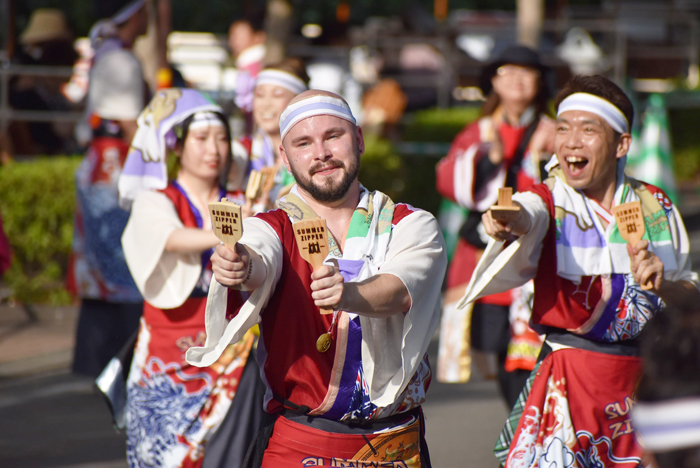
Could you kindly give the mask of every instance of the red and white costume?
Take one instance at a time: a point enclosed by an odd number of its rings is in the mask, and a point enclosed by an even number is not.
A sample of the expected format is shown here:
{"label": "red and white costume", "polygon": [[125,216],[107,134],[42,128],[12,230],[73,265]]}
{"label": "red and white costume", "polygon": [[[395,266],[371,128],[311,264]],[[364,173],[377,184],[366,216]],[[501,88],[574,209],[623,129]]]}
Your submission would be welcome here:
{"label": "red and white costume", "polygon": [[[205,338],[204,321],[207,289],[212,276],[211,265],[208,259],[211,253],[177,253],[164,251],[165,244],[172,231],[183,228],[211,228],[208,213],[176,183],[159,192],[144,191],[135,199],[122,241],[126,258],[135,280],[145,299],[141,325],[127,384],[127,461],[132,468],[149,466],[157,460],[161,467],[198,467],[202,465],[206,445],[222,422],[232,402],[255,338],[250,332],[243,340],[227,348],[219,360],[209,367],[202,369],[187,364],[183,356],[189,347],[202,344]],[[233,293],[231,297],[241,303],[240,293]],[[242,431],[238,436],[253,438]]]}
{"label": "red and white costume", "polygon": [[[447,156],[440,161],[436,169],[436,188],[442,196],[471,211],[470,216],[462,229],[448,270],[447,287],[441,332],[440,355],[438,367],[438,379],[447,382],[463,382],[468,380],[470,375],[469,365],[471,361],[469,350],[471,310],[455,310],[455,304],[467,285],[488,240],[480,221],[480,215],[497,202],[499,188],[510,186],[515,191],[521,191],[540,182],[540,163],[538,155],[530,151],[529,142],[522,142],[526,138],[530,139],[540,122],[549,118],[535,115],[534,107],[523,113],[520,123],[513,124],[503,121],[494,129],[494,117],[486,116],[468,125],[454,140]],[[499,306],[500,317],[496,318],[493,310],[483,311],[487,323],[472,331],[478,349],[506,355],[502,348],[508,343],[510,334],[507,327],[508,309],[514,301],[513,292],[506,291],[481,298],[476,302],[475,314],[481,314],[480,304]],[[540,345],[539,337],[513,317],[528,314],[529,308],[527,298],[531,295],[527,291],[517,292],[516,301],[523,306],[511,311],[511,329],[521,346],[535,347],[529,358],[521,356],[506,363],[506,368],[531,370]],[[503,162],[499,165],[492,164],[488,159],[493,131],[497,131],[503,146]],[[500,326],[505,321],[502,333],[490,331]],[[502,386],[511,385],[503,381]]]}
{"label": "red and white costume", "polygon": [[[292,195],[302,199],[295,187],[279,204],[287,207],[244,220],[244,233],[240,242],[261,256],[267,272],[265,281],[239,310],[226,308],[230,291],[216,282],[212,283],[207,306],[207,341],[204,347],[189,350],[187,360],[198,365],[209,365],[229,343],[237,341],[249,327],[259,322],[261,330],[258,356],[268,391],[265,400],[266,412],[276,414],[292,404],[308,407],[307,414],[328,421],[381,421],[419,407],[431,378],[425,351],[439,319],[439,295],[446,262],[442,237],[433,215],[404,204],[393,204],[383,193],[363,191],[354,217],[367,221],[368,237],[361,235],[353,237],[354,229],[351,223],[343,254],[336,256],[341,272],[348,282],[377,274],[392,274],[402,281],[411,297],[411,310],[384,318],[370,318],[347,312],[337,313],[337,329],[332,326],[332,315],[321,315],[312,298],[310,289],[312,268],[301,256],[295,239],[293,223],[297,205],[285,205]],[[277,420],[262,466],[311,466],[326,458],[345,459],[364,448],[366,440],[360,435],[339,434],[300,425],[286,417]],[[316,346],[317,337],[331,329],[334,343],[326,353],[319,352]],[[417,437],[417,421],[407,417],[391,426],[407,422]],[[354,242],[368,249],[354,254],[349,246]],[[383,459],[387,461],[397,448],[389,445]],[[387,219],[384,215],[389,204],[394,213]],[[379,435],[366,431],[365,436],[372,440]],[[373,205],[374,216],[366,214]],[[314,445],[314,440],[327,446]]]}
{"label": "red and white costume", "polygon": [[[535,292],[532,320],[533,327],[547,334],[546,344],[551,351],[533,371],[495,450],[497,456],[506,467],[574,467],[595,466],[634,468],[641,465],[642,450],[635,440],[630,411],[634,401],[633,392],[642,366],[634,341],[650,318],[664,309],[664,302],[653,293],[641,290],[631,272],[625,244],[613,220],[604,228],[595,212],[602,209],[584,195],[568,186],[558,168],[546,182],[514,196],[532,218],[531,232],[509,243],[491,241],[459,306],[483,296],[510,289],[534,278]],[[650,241],[650,248],[664,263],[664,277],[671,281],[683,280],[698,286],[698,275],[691,271],[686,231],[676,209],[665,194],[656,187],[626,178],[622,172],[624,161],[619,166],[614,205],[640,200],[646,226],[645,239]]]}

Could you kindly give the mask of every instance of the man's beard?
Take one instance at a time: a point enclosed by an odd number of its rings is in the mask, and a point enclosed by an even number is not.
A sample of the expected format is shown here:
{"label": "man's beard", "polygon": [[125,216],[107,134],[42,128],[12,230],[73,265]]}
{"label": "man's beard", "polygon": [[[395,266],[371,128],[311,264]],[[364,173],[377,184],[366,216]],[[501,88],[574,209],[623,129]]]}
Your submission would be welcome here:
{"label": "man's beard", "polygon": [[[326,163],[319,163],[310,169],[310,175],[303,177],[290,165],[292,174],[299,186],[316,200],[321,202],[330,203],[338,201],[343,199],[356,179],[359,173],[359,156],[358,154],[349,167],[346,168],[344,163],[337,160],[331,160]],[[336,181],[329,177],[322,186],[313,182],[312,177],[315,172],[328,169],[333,167],[336,167],[343,171],[344,176],[340,181]]]}

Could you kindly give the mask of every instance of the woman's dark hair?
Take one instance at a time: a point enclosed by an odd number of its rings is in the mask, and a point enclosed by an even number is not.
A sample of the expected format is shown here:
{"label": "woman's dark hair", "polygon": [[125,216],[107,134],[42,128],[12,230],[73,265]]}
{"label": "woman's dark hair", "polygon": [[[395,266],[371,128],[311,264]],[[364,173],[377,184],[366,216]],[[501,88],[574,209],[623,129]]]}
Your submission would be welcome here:
{"label": "woman's dark hair", "polygon": [[644,366],[644,373],[637,389],[637,400],[650,402],[689,397],[700,397],[700,314],[695,306],[687,305],[682,308],[668,307],[653,318],[645,327],[641,337],[641,349]]}
{"label": "woman's dark hair", "polygon": [[[644,370],[636,392],[637,403],[650,403],[687,398],[700,398],[700,315],[695,305],[685,304],[682,308],[668,307],[653,318],[645,327],[640,338]],[[700,468],[700,446],[654,453],[659,468]]]}
{"label": "woman's dark hair", "polygon": [[[187,135],[189,131],[190,124],[192,123],[195,114],[192,114],[177,125],[175,130],[177,138],[176,143],[176,147],[182,148],[186,139]],[[218,112],[214,112],[208,111],[215,115],[222,123],[226,132],[227,137],[230,142],[231,136],[230,127],[227,119],[222,113]]]}
{"label": "woman's dark hair", "polygon": [[700,468],[700,447],[691,447],[693,448],[658,453],[654,453],[658,468]]}
{"label": "woman's dark hair", "polygon": [[303,81],[308,86],[310,79],[306,70],[305,62],[299,58],[293,57],[287,57],[279,62],[266,66],[265,69],[272,69],[284,71],[297,77]]}
{"label": "woman's dark hair", "polygon": [[[190,125],[194,118],[194,113],[173,128],[176,136],[175,148],[184,148],[184,143],[188,134]],[[167,169],[169,181],[175,179],[180,168],[180,158],[176,157],[172,157],[167,160],[168,171]],[[222,113],[208,111],[215,115],[223,124],[226,134],[227,140],[231,142],[231,133],[229,124],[227,119]],[[232,162],[230,144],[229,147],[229,153],[226,158],[224,166],[221,175],[221,184],[224,184]]]}
{"label": "woman's dark hair", "polygon": [[[548,92],[544,78],[541,74],[538,78],[538,90],[532,102],[538,114],[549,114],[549,109],[547,102]],[[481,111],[481,116],[489,116],[497,109],[500,104],[500,99],[493,89],[492,89],[488,95]]]}
{"label": "woman's dark hair", "polygon": [[567,97],[572,94],[579,93],[586,93],[598,96],[608,101],[617,107],[624,114],[627,119],[630,129],[632,128],[634,113],[633,105],[623,90],[610,80],[600,75],[576,75],[567,82],[555,98],[555,107],[558,108],[561,102]]}

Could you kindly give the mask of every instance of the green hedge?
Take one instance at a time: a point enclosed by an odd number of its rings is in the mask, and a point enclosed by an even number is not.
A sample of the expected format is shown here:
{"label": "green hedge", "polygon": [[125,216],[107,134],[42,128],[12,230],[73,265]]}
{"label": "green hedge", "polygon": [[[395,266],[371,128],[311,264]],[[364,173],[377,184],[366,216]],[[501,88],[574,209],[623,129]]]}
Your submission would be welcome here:
{"label": "green hedge", "polygon": [[11,269],[5,274],[4,282],[11,287],[17,300],[32,303],[67,304],[71,299],[65,288],[65,274],[71,249],[75,200],[74,173],[80,161],[81,157],[54,156],[27,162],[17,162],[0,168],[0,212],[3,218],[4,228],[14,254]]}
{"label": "green hedge", "polygon": [[365,151],[361,158],[359,179],[364,186],[371,190],[379,190],[387,194],[394,200],[400,200],[405,192],[405,186],[404,182],[407,172],[406,165],[389,140],[372,135],[365,135]]}
{"label": "green hedge", "polygon": [[673,148],[673,154],[676,178],[681,181],[686,180],[697,180],[700,176],[700,141],[697,135],[697,123],[700,119],[700,109],[694,108],[686,108],[684,109],[673,109],[669,110],[669,125],[671,133],[671,140]]}
{"label": "green hedge", "polygon": [[477,119],[481,112],[480,107],[466,106],[443,109],[438,108],[416,111],[411,115],[406,117],[402,135],[403,141],[446,142],[451,142],[460,131],[469,123]]}

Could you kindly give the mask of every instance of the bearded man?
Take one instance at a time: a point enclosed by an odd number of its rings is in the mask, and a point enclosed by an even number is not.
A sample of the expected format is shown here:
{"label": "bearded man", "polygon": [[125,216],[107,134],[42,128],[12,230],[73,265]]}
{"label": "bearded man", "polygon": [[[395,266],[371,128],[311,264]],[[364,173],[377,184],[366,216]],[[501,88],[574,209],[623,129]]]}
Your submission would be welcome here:
{"label": "bearded man", "polygon": [[[219,245],[212,259],[215,277],[207,304],[207,340],[204,347],[189,349],[186,359],[193,364],[205,366],[215,361],[227,345],[239,339],[250,327],[259,322],[261,334],[257,355],[268,390],[263,405],[268,416],[257,442],[249,452],[248,466],[279,467],[325,466],[377,466],[430,466],[421,407],[431,376],[426,350],[439,320],[440,290],[446,267],[444,244],[436,219],[427,212],[394,202],[381,192],[367,190],[358,181],[360,157],[364,150],[363,136],[346,102],[333,93],[311,89],[295,97],[280,117],[281,157],[298,184],[279,203],[279,209],[244,220],[244,234],[234,251]],[[294,222],[321,217],[326,220],[330,252],[324,265],[314,271],[300,254],[294,232]],[[249,291],[250,297],[242,307],[227,306],[229,287]],[[316,345],[324,335],[331,340],[328,349]],[[320,315],[319,308],[332,309],[332,314]]]}
{"label": "bearded man", "polygon": [[[505,467],[593,466],[627,468],[641,466],[643,450],[636,441],[630,413],[634,400],[634,389],[641,370],[637,338],[647,322],[667,304],[699,300],[698,275],[691,271],[687,233],[676,209],[666,195],[656,187],[627,177],[624,173],[625,158],[631,142],[632,103],[620,88],[602,76],[576,76],[561,90],[556,101],[558,107],[554,145],[556,156],[549,164],[549,179],[512,199],[521,207],[517,218],[507,224],[497,221],[490,210],[482,217],[487,234],[493,237],[474,273],[461,305],[534,279],[535,289],[531,324],[536,331],[547,336],[544,348],[497,444],[495,453]],[[624,239],[611,211],[620,204],[639,203],[646,233],[636,245],[629,245]]]}

